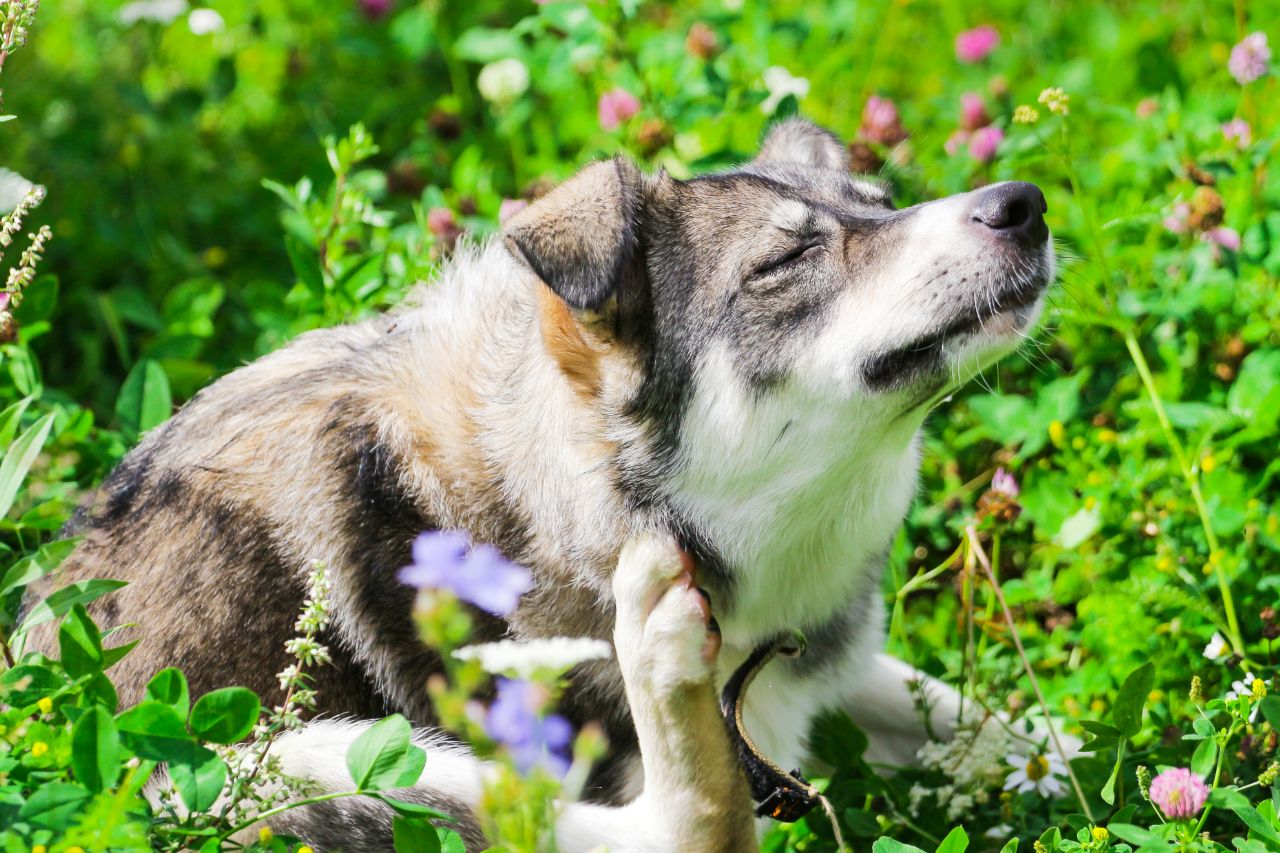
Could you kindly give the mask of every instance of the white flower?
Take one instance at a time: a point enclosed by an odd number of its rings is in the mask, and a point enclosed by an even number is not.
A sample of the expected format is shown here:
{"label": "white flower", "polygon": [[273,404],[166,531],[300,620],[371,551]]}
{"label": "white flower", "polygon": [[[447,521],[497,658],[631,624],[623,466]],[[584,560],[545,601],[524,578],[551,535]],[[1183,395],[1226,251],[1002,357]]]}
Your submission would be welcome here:
{"label": "white flower", "polygon": [[484,670],[492,674],[499,674],[525,679],[540,675],[558,676],[577,664],[590,660],[606,659],[612,656],[612,647],[607,641],[589,638],[549,638],[524,642],[511,640],[468,646],[454,651],[454,657],[463,660],[477,660]]}
{"label": "white flower", "polygon": [[518,59],[510,58],[490,63],[482,68],[477,79],[477,87],[480,93],[485,99],[498,104],[506,104],[516,99],[528,89],[530,78],[529,72],[525,64]]}
{"label": "white flower", "polygon": [[14,210],[25,197],[33,186],[32,182],[21,175],[8,169],[0,168],[0,214],[6,214]]}
{"label": "white flower", "polygon": [[1067,769],[1065,764],[1057,754],[1042,755],[1033,753],[1028,755],[1011,754],[1006,759],[1015,769],[1009,773],[1004,786],[1005,791],[1015,790],[1020,793],[1035,790],[1041,797],[1050,798],[1059,796],[1066,790],[1060,778],[1067,776]]}
{"label": "white flower", "polygon": [[130,25],[140,21],[149,21],[164,24],[169,24],[188,10],[187,0],[136,0],[120,8],[116,16],[121,24]]}
{"label": "white flower", "polygon": [[192,11],[188,17],[188,28],[194,35],[205,35],[224,30],[225,23],[222,17],[216,10],[208,8],[200,8]]}
{"label": "white flower", "polygon": [[1220,633],[1215,632],[1212,637],[1210,642],[1204,647],[1203,656],[1207,659],[1213,661],[1219,660],[1226,656],[1231,650],[1229,645],[1225,639]]}
{"label": "white flower", "polygon": [[761,110],[766,114],[773,114],[783,99],[790,95],[795,96],[796,100],[801,100],[808,94],[810,87],[809,81],[805,78],[793,76],[786,68],[779,66],[771,66],[763,71],[763,82],[769,94],[761,104]]}
{"label": "white flower", "polygon": [[989,838],[995,841],[1002,841],[1013,834],[1013,827],[1006,823],[1002,823],[992,827],[982,834],[982,838]]}
{"label": "white flower", "polygon": [[1258,680],[1252,672],[1246,672],[1243,680],[1232,681],[1232,690],[1228,691],[1225,698],[1229,701],[1244,698],[1253,705],[1249,715],[1249,722],[1255,722],[1262,703],[1254,702],[1255,693],[1254,686]]}

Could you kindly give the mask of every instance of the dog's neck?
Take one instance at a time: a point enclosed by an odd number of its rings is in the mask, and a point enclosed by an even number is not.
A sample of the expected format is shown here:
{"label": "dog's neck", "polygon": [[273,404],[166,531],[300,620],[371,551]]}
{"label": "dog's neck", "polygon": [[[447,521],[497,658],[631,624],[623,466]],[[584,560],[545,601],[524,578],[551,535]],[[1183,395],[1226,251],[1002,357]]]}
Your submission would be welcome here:
{"label": "dog's neck", "polygon": [[725,641],[746,647],[787,628],[813,629],[846,614],[858,597],[873,593],[889,546],[909,507],[918,470],[918,419],[892,423],[869,406],[818,400],[795,388],[759,395],[734,375],[725,355],[712,352],[702,365],[681,431],[679,461],[671,481],[669,501],[674,512],[716,551],[723,565],[727,599],[718,610]]}

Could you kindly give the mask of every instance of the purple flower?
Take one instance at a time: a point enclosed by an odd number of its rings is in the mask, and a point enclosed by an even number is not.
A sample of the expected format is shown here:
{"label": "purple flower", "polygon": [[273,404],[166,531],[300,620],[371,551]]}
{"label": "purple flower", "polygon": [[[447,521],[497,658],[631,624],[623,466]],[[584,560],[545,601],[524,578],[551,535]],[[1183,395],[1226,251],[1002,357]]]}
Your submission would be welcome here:
{"label": "purple flower", "polygon": [[972,131],[984,127],[990,123],[990,119],[987,113],[981,96],[975,93],[969,92],[963,94],[961,98],[961,126],[963,130]]}
{"label": "purple flower", "polygon": [[640,101],[633,95],[624,89],[616,88],[601,95],[598,102],[598,116],[601,127],[607,131],[614,131],[625,121],[639,112],[641,105]]}
{"label": "purple flower", "polygon": [[1167,819],[1184,819],[1193,817],[1198,814],[1208,798],[1209,791],[1202,779],[1187,768],[1174,768],[1161,773],[1152,780],[1149,793],[1152,802],[1157,805]]}
{"label": "purple flower", "polygon": [[891,99],[873,95],[868,98],[864,107],[860,129],[863,136],[873,142],[889,145],[896,144],[906,135],[902,133],[900,116],[895,104]]}
{"label": "purple flower", "polygon": [[1241,118],[1235,118],[1230,121],[1221,125],[1221,130],[1226,141],[1235,143],[1238,148],[1245,149],[1252,143],[1251,128],[1247,121]]}
{"label": "purple flower", "polygon": [[1015,478],[1003,468],[998,468],[993,476],[990,487],[991,491],[1014,499],[1020,495],[1020,488]]}
{"label": "purple flower", "polygon": [[7,292],[0,292],[0,311],[3,311],[7,309],[11,300],[11,293]]}
{"label": "purple flower", "polygon": [[1249,34],[1232,48],[1228,62],[1228,70],[1240,85],[1245,85],[1258,79],[1266,73],[1271,56],[1266,34],[1262,32],[1255,32]]}
{"label": "purple flower", "polygon": [[383,17],[391,10],[394,0],[358,0],[358,6],[362,14],[369,20],[377,20]]}
{"label": "purple flower", "polygon": [[944,144],[944,149],[949,156],[954,156],[962,150],[968,143],[970,136],[968,131],[961,129],[957,129],[948,138]]}
{"label": "purple flower", "polygon": [[471,546],[469,535],[462,531],[427,531],[418,536],[413,545],[413,564],[401,570],[399,578],[403,583],[422,589],[447,589],[460,599],[496,615],[506,615],[515,609],[520,596],[532,587],[532,578],[527,570],[505,559],[497,549],[490,545]]}
{"label": "purple flower", "polygon": [[1201,237],[1207,242],[1234,251],[1239,251],[1241,247],[1241,239],[1239,233],[1230,227],[1220,226],[1205,232]]}
{"label": "purple flower", "polygon": [[969,152],[972,157],[980,162],[989,162],[994,159],[998,148],[1004,137],[1004,133],[1000,128],[989,126],[975,131],[969,139]]}
{"label": "purple flower", "polygon": [[545,690],[535,683],[498,677],[496,681],[497,696],[489,708],[485,720],[485,729],[490,736],[506,747],[519,770],[525,774],[537,766],[558,777],[563,777],[571,766],[570,749],[573,734],[571,724],[563,717],[557,714],[539,715],[546,696]]}
{"label": "purple flower", "polygon": [[1185,202],[1180,202],[1175,204],[1170,214],[1164,218],[1163,223],[1164,227],[1171,232],[1177,234],[1182,234],[1189,230],[1189,220],[1191,213],[1191,209],[1189,204]]}
{"label": "purple flower", "polygon": [[959,33],[955,38],[955,50],[957,58],[963,63],[977,63],[986,58],[999,45],[999,36],[996,30],[987,24]]}
{"label": "purple flower", "polygon": [[499,222],[504,223],[511,217],[528,206],[528,201],[521,199],[504,199],[501,202],[499,212]]}

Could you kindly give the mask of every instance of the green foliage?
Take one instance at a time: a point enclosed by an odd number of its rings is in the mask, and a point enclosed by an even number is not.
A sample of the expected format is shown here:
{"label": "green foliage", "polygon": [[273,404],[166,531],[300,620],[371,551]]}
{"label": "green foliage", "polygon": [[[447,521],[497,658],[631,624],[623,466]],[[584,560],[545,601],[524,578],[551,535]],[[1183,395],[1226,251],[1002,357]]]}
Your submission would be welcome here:
{"label": "green foliage", "polygon": [[[812,743],[844,834],[858,850],[1031,850],[1280,850],[1272,772],[1280,714],[1274,693],[1280,553],[1280,195],[1275,70],[1244,86],[1227,69],[1231,45],[1280,19],[1274,0],[1227,8],[1141,0],[1130,3],[856,3],[476,3],[219,0],[220,30],[196,33],[187,18],[126,20],[123,0],[47,0],[40,20],[21,19],[33,43],[4,64],[6,166],[50,186],[48,200],[27,217],[58,235],[12,311],[17,338],[0,344],[0,802],[3,849],[216,849],[231,822],[208,810],[220,792],[254,790],[227,744],[273,737],[307,708],[273,720],[239,687],[193,698],[179,670],[157,672],[139,705],[120,709],[109,670],[129,649],[107,641],[84,607],[120,584],[88,580],[20,608],[23,591],[71,552],[60,528],[129,448],[213,378],[309,329],[358,318],[398,303],[448,255],[459,235],[492,235],[503,200],[529,197],[590,159],[621,153],[681,177],[748,157],[770,118],[765,70],[775,64],[808,81],[809,94],[779,99],[778,114],[798,109],[842,134],[907,204],[1013,177],[1043,186],[1062,267],[1041,331],[1021,355],[989,369],[930,422],[920,496],[890,556],[891,649],[926,671],[965,686],[971,712],[1043,721],[1047,713],[1090,740],[1060,793],[1001,789],[1052,745],[1010,746],[1017,763],[972,731],[957,741],[986,760],[939,748],[923,766],[884,778],[866,759],[866,738],[841,714],[820,720]],[[396,808],[398,848],[456,850],[457,835],[425,827],[434,814],[382,794],[424,768],[401,719],[373,727],[349,757],[356,788]],[[1214,790],[1197,819],[1164,822],[1143,795],[1139,768],[1188,767]],[[989,162],[946,144],[957,131],[962,93],[975,93],[1004,140]],[[826,819],[814,816],[770,833],[766,850],[833,850]],[[906,142],[885,144],[861,115],[872,94],[895,100]],[[955,35],[981,23],[995,26],[1001,44],[980,62],[957,61]],[[600,125],[598,97],[618,87],[637,97],[639,112],[612,129]],[[57,621],[59,661],[26,650],[31,628]],[[138,793],[167,761],[173,798],[156,807]],[[1020,484],[1015,497],[987,487],[1001,466]],[[555,786],[542,787],[526,823],[537,824]],[[1249,123],[1247,143],[1222,131],[1234,119]],[[1034,121],[1014,120],[1018,106],[1039,110]],[[1192,675],[1206,698],[1186,695]]]}

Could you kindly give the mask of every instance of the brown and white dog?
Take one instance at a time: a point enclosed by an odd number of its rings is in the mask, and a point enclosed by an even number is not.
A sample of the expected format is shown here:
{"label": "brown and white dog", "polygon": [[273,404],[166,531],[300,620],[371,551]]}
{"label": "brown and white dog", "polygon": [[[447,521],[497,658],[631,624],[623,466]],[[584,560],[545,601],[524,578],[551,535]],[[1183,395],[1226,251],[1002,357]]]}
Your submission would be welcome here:
{"label": "brown and white dog", "polygon": [[[1016,346],[1036,317],[1054,266],[1041,191],[1027,183],[1004,183],[899,211],[880,186],[851,177],[843,144],[817,126],[795,119],[774,126],[752,163],[689,181],[644,174],[624,159],[594,163],[510,220],[501,239],[462,250],[410,307],[358,324],[311,333],[210,385],[128,456],[75,524],[83,539],[56,582],[114,576],[131,584],[95,606],[99,621],[142,625],[140,646],[113,670],[124,700],[137,700],[148,677],[167,664],[184,669],[196,694],[224,684],[247,684],[271,702],[311,561],[326,562],[333,583],[332,666],[317,670],[323,719],[280,743],[285,770],[345,789],[344,748],[372,718],[399,711],[424,728],[434,723],[424,684],[440,659],[419,643],[410,615],[412,592],[395,580],[421,530],[461,528],[532,570],[536,583],[507,621],[477,614],[482,640],[561,636],[615,639],[618,660],[579,665],[562,709],[573,721],[603,724],[612,750],[592,781],[593,803],[565,804],[557,825],[560,851],[753,850],[751,803],[716,708],[715,692],[758,643],[793,627],[809,636],[809,654],[773,664],[746,702],[745,724],[762,751],[783,767],[804,765],[809,721],[826,709],[845,709],[870,735],[874,759],[909,763],[926,736],[911,682],[922,682],[931,699],[931,731],[950,732],[958,707],[954,692],[882,653],[881,569],[916,486],[920,426],[930,408],[984,365]],[[283,816],[278,826],[322,849],[390,850],[389,816],[372,803],[343,800]],[[440,733],[422,733],[431,754],[416,797],[460,816],[472,848],[485,845],[470,808],[479,798],[485,766]],[[671,541],[691,552],[722,631],[717,655],[708,655],[706,610]]]}

